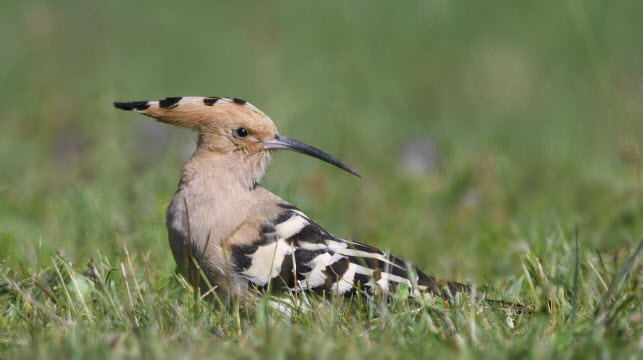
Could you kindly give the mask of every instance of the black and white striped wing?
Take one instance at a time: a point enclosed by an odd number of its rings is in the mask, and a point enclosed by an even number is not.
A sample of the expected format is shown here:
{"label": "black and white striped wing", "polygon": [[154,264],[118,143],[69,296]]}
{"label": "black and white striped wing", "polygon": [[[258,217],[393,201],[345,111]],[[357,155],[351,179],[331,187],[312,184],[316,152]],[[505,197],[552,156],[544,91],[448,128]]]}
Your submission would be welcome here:
{"label": "black and white striped wing", "polygon": [[[412,289],[411,296],[416,296],[422,291],[429,291],[436,295],[443,295],[436,279],[428,276],[406,262],[381,250],[359,243],[338,238],[330,234],[300,211],[289,204],[282,204],[283,212],[272,221],[265,224],[261,231],[261,237],[252,245],[232,246],[231,261],[235,272],[263,291],[271,283],[273,288],[281,287],[293,290],[309,290],[322,294],[355,295],[359,289],[371,294],[380,289],[386,292],[393,291],[396,286],[403,284]],[[447,284],[451,293],[458,291],[461,284]]]}

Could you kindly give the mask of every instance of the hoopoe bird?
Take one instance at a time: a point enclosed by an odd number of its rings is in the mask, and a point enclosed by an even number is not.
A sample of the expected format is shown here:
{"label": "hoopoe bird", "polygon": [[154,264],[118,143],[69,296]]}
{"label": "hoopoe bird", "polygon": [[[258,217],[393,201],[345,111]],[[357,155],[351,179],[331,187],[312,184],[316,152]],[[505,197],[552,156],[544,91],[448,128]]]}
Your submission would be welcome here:
{"label": "hoopoe bird", "polygon": [[198,135],[197,148],[182,168],[178,189],[167,210],[166,224],[171,249],[179,270],[194,285],[198,284],[196,270],[202,271],[219,295],[253,298],[270,288],[291,291],[313,292],[324,295],[352,296],[359,294],[392,293],[401,285],[407,286],[412,297],[426,293],[452,300],[456,293],[473,291],[468,285],[450,281],[442,281],[426,274],[404,260],[371,246],[332,235],[296,207],[259,185],[274,152],[278,150],[290,150],[320,159],[359,177],[356,171],[340,160],[318,149],[280,134],[272,120],[255,106],[243,100],[214,97],[175,97],[157,101],[114,102],[115,108],[133,111],[152,117],[161,122],[194,130]]}

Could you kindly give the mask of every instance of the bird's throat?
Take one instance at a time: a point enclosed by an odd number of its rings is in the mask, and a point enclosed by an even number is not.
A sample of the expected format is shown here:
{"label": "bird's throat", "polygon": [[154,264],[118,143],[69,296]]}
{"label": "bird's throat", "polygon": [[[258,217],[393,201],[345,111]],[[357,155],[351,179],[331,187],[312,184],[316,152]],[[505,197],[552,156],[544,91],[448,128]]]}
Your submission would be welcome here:
{"label": "bird's throat", "polygon": [[179,185],[179,190],[188,187],[193,187],[210,192],[220,192],[232,195],[252,190],[262,178],[271,160],[271,152],[264,151],[248,155],[241,151],[235,151],[223,154],[201,149],[197,149],[191,158],[187,161],[182,170]]}

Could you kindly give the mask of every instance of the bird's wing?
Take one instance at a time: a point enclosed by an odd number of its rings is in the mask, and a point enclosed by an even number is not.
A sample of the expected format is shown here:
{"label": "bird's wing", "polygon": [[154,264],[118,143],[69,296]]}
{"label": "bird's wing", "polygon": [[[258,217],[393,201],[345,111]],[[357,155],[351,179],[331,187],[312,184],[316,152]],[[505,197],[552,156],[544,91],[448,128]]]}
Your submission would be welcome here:
{"label": "bird's wing", "polygon": [[279,204],[281,211],[273,220],[262,222],[259,239],[249,244],[229,247],[232,270],[238,275],[248,280],[259,289],[267,289],[270,284],[274,287],[283,287],[292,290],[309,290],[324,294],[352,295],[360,291],[371,294],[380,289],[387,293],[402,283],[412,289],[411,295],[416,296],[422,292],[430,292],[435,295],[449,295],[469,287],[463,284],[448,282],[442,282],[425,274],[407,262],[371,246],[335,237],[313,221],[295,207],[287,203]]}

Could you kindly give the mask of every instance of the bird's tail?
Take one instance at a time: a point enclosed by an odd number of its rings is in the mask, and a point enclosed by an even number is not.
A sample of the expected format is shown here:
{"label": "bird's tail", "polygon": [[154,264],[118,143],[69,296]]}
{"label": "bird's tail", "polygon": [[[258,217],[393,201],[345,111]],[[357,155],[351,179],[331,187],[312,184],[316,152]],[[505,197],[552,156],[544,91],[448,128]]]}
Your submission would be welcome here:
{"label": "bird's tail", "polygon": [[[421,290],[428,292],[435,296],[439,296],[450,302],[454,301],[457,294],[462,293],[471,295],[475,291],[477,296],[484,296],[484,294],[477,292],[474,288],[469,285],[452,281],[442,280],[428,275],[418,270],[418,285]],[[531,313],[531,310],[527,307],[523,305],[501,300],[485,299],[486,303],[492,306],[510,308],[519,314],[524,313]]]}

